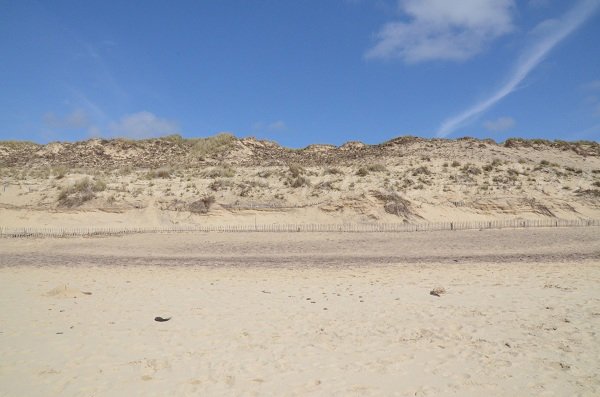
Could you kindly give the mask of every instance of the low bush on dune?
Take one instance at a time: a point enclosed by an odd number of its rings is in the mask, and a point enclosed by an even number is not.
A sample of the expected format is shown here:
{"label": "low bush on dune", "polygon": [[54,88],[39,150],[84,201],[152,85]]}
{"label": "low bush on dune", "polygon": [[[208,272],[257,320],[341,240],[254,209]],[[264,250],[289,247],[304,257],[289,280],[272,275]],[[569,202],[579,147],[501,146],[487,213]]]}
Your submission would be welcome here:
{"label": "low bush on dune", "polygon": [[305,186],[311,186],[310,179],[304,176],[307,172],[304,168],[296,164],[291,164],[287,166],[289,175],[285,181],[284,180],[284,185],[289,186],[293,188],[297,188]]}
{"label": "low bush on dune", "polygon": [[236,172],[231,166],[227,165],[223,165],[221,166],[217,166],[203,172],[203,176],[209,178],[230,178],[235,176]]}
{"label": "low bush on dune", "polygon": [[384,202],[384,209],[386,213],[392,214],[397,216],[408,217],[413,214],[410,202],[394,192],[389,192],[375,191],[371,193],[373,193],[374,197]]}
{"label": "low bush on dune", "polygon": [[502,164],[502,161],[496,158],[491,162],[492,163],[487,164],[482,167],[484,171],[489,172],[493,170]]}
{"label": "low bush on dune", "polygon": [[257,172],[257,174],[256,175],[262,178],[268,178],[273,175],[273,171],[271,170],[264,170]]}
{"label": "low bush on dune", "polygon": [[324,175],[342,175],[344,174],[343,171],[338,168],[332,167],[328,167],[324,169],[323,174]]}
{"label": "low bush on dune", "polygon": [[365,167],[367,171],[372,172],[383,172],[387,171],[387,169],[383,164],[375,163],[374,164],[370,164]]}
{"label": "low bush on dune", "polygon": [[326,190],[324,191],[331,190],[340,190],[339,188],[335,186],[333,181],[323,181],[316,184],[315,189],[320,190]]}
{"label": "low bush on dune", "polygon": [[224,190],[234,185],[231,181],[223,179],[217,179],[210,183],[208,187],[215,192],[218,191]]}
{"label": "low bush on dune", "polygon": [[482,170],[480,168],[473,164],[467,163],[461,169],[461,170],[464,174],[471,175],[477,175],[481,174]]}
{"label": "low bush on dune", "polygon": [[172,173],[172,169],[170,168],[164,167],[158,169],[149,171],[146,175],[146,179],[165,178],[163,179],[170,178]]}
{"label": "low bush on dune", "polygon": [[578,189],[575,193],[579,196],[580,196],[597,199],[600,198],[600,189]]}
{"label": "low bush on dune", "polygon": [[368,169],[365,167],[361,167],[357,170],[356,175],[362,177],[363,177],[368,175],[369,173]]}
{"label": "low bush on dune", "polygon": [[213,203],[214,205],[215,199],[213,195],[207,195],[193,202],[188,205],[188,210],[193,213],[200,214],[204,214],[208,213],[208,212]]}
{"label": "low bush on dune", "polygon": [[52,173],[56,179],[61,179],[65,177],[67,175],[68,171],[67,167],[63,166],[57,166],[52,168]]}
{"label": "low bush on dune", "polygon": [[431,173],[431,172],[427,166],[422,166],[413,170],[412,173],[413,176],[424,175],[430,175]]}
{"label": "low bush on dune", "polygon": [[89,177],[86,177],[73,184],[60,190],[58,198],[58,202],[60,206],[69,207],[76,207],[96,197],[95,193],[106,190],[107,184],[101,180],[92,181]]}
{"label": "low bush on dune", "polygon": [[297,178],[306,173],[306,170],[302,167],[296,164],[290,164],[288,167],[288,171],[290,174],[292,178]]}
{"label": "low bush on dune", "polygon": [[300,176],[293,178],[288,178],[284,183],[284,184],[293,188],[299,188],[305,186],[311,186],[311,183],[309,178],[300,175]]}

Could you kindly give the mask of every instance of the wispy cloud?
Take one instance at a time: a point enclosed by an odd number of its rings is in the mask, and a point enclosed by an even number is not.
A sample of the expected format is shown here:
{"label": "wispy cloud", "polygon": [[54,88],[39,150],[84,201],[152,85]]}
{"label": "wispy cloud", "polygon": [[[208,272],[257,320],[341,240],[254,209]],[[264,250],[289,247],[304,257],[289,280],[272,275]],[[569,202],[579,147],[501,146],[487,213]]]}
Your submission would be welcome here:
{"label": "wispy cloud", "polygon": [[599,142],[598,138],[600,131],[600,124],[596,124],[584,130],[579,131],[571,133],[570,136],[571,139],[593,139]]}
{"label": "wispy cloud", "polygon": [[398,0],[398,6],[401,12],[410,18],[408,22],[392,22],[385,24],[377,35],[378,43],[366,52],[366,58],[399,58],[408,63],[435,60],[445,60],[460,61],[468,59],[481,51],[492,40],[513,30],[512,16],[514,5],[514,0]]}
{"label": "wispy cloud", "polygon": [[459,114],[444,121],[437,132],[437,137],[445,137],[473,120],[519,87],[519,85],[529,74],[547,55],[554,47],[585,22],[600,5],[600,0],[582,0],[559,20],[550,22],[542,22],[544,34],[521,56],[508,80],[494,93],[488,98],[476,104]]}
{"label": "wispy cloud", "polygon": [[550,0],[529,0],[528,3],[529,6],[535,8],[539,8],[548,6],[550,4]]}
{"label": "wispy cloud", "polygon": [[489,120],[483,123],[484,128],[492,132],[500,132],[509,130],[513,128],[516,124],[515,120],[510,117],[501,117],[495,120]]}
{"label": "wispy cloud", "polygon": [[[108,118],[105,112],[98,104],[93,101],[80,90],[80,89],[73,87],[69,87],[72,99],[77,105],[77,107],[82,107],[86,109],[86,113],[92,117],[96,121],[106,121]],[[69,99],[68,102],[72,102]]]}
{"label": "wispy cloud", "polygon": [[44,113],[43,119],[44,125],[49,128],[54,129],[74,130],[79,129],[85,129],[91,127],[91,122],[86,112],[80,109],[78,109],[63,117],[59,116],[52,112]]}
{"label": "wispy cloud", "polygon": [[600,91],[600,80],[595,80],[586,83],[582,85],[582,88],[586,90],[593,91]]}
{"label": "wispy cloud", "polygon": [[254,123],[253,128],[253,130],[257,131],[278,132],[283,131],[287,129],[285,122],[281,120],[277,120],[269,123],[260,122]]}
{"label": "wispy cloud", "polygon": [[157,116],[150,112],[144,111],[136,113],[130,114],[123,117],[117,122],[110,123],[108,128],[113,135],[135,138],[141,138],[156,137],[169,134],[173,134],[178,132],[178,127],[176,122],[157,117]]}
{"label": "wispy cloud", "polygon": [[583,101],[586,111],[591,111],[592,116],[600,116],[600,99],[598,95],[598,91],[600,91],[600,80],[598,88],[594,86],[596,82],[592,82],[583,86],[588,95],[585,97]]}

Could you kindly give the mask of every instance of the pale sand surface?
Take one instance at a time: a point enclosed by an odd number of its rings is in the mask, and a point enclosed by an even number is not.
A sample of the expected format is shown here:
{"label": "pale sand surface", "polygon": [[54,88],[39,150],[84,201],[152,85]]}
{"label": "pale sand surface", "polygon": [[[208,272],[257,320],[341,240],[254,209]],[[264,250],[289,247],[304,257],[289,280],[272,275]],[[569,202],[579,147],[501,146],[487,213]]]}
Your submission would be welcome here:
{"label": "pale sand surface", "polygon": [[[278,234],[238,233],[139,235],[117,238],[0,240],[0,396],[322,395],[479,396],[600,395],[600,228],[409,233],[333,234],[301,233]],[[439,285],[448,291],[438,298],[428,292]],[[173,316],[169,322],[155,323],[154,316]]]}

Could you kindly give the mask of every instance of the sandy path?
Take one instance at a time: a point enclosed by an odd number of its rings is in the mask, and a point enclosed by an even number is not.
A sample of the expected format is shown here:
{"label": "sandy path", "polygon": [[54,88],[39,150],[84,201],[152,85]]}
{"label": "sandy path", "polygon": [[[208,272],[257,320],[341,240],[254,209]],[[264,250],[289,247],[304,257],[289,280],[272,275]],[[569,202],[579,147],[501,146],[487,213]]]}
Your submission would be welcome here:
{"label": "sandy path", "polygon": [[[46,240],[0,240],[0,305],[3,315],[0,330],[0,395],[14,396],[211,395],[338,395],[465,396],[598,395],[600,391],[600,292],[599,229],[541,230],[501,231],[390,235],[291,234],[287,235],[159,235],[101,239]],[[448,289],[440,298],[429,295],[429,290],[439,285]],[[362,260],[348,265],[334,258],[336,254]],[[153,322],[156,315],[174,316],[168,323]],[[497,258],[480,264],[475,258],[486,256]],[[149,261],[142,266],[131,266],[143,257]],[[66,292],[53,289],[66,283],[70,287]],[[277,257],[287,258],[283,266],[277,264]],[[399,257],[395,263],[378,259]],[[513,258],[525,255],[525,260],[516,263]],[[534,263],[526,257],[541,259]]]}

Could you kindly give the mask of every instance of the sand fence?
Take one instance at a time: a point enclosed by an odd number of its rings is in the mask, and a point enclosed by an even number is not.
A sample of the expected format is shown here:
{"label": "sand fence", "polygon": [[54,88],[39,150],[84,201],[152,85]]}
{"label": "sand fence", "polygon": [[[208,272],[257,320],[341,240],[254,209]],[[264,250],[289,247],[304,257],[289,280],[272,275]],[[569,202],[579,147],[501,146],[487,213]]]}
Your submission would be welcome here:
{"label": "sand fence", "polygon": [[175,225],[155,227],[54,227],[44,228],[28,227],[14,228],[0,227],[0,238],[55,237],[69,237],[114,236],[131,234],[152,233],[216,232],[356,232],[399,232],[471,230],[484,229],[565,227],[595,227],[600,226],[600,219],[579,219],[575,220],[557,219],[539,219],[533,220],[511,219],[512,220],[440,222],[418,223],[361,223],[321,224],[301,223],[295,224],[249,224],[227,225],[210,224],[188,225]]}

